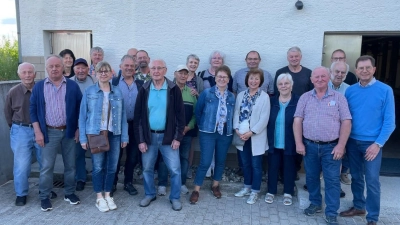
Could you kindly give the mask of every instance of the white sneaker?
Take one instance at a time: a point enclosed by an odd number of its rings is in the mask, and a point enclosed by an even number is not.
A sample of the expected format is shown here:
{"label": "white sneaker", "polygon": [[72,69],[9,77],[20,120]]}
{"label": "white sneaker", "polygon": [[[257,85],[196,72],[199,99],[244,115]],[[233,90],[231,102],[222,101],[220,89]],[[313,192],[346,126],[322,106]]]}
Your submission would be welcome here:
{"label": "white sneaker", "polygon": [[250,195],[251,191],[250,188],[242,188],[239,192],[235,193],[236,198],[237,197],[241,197]]}
{"label": "white sneaker", "polygon": [[250,196],[247,201],[247,204],[252,204],[256,203],[256,202],[258,198],[258,193],[252,192],[251,192]]}
{"label": "white sneaker", "polygon": [[96,206],[99,210],[100,211],[102,212],[106,212],[110,210],[107,204],[107,201],[103,198],[99,198],[101,199],[97,199],[96,202]]}
{"label": "white sneaker", "polygon": [[188,187],[187,189],[186,185],[182,185],[181,188],[181,194],[188,194],[189,192]]}
{"label": "white sneaker", "polygon": [[114,210],[117,209],[117,206],[114,201],[112,197],[106,197],[105,199],[107,202],[107,204],[110,210]]}
{"label": "white sneaker", "polygon": [[159,186],[158,189],[158,195],[161,196],[165,196],[166,194],[166,187],[164,186]]}

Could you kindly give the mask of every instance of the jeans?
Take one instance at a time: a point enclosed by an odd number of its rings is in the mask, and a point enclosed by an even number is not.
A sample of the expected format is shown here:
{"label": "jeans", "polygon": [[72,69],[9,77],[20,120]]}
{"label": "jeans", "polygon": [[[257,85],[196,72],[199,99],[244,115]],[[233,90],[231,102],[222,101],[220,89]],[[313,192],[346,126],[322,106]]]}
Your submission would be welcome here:
{"label": "jeans", "polygon": [[213,177],[213,180],[218,181],[222,180],[222,175],[224,170],[227,153],[232,141],[233,135],[228,136],[227,137],[225,131],[223,135],[221,135],[217,132],[211,133],[199,132],[199,142],[201,151],[200,160],[200,164],[197,169],[194,184],[200,186],[203,184],[204,178],[210,165],[214,154],[215,149],[215,165]]}
{"label": "jeans", "polygon": [[[381,165],[382,155],[382,150],[380,150],[375,159],[371,161],[366,161],[364,157],[367,149],[375,141],[361,141],[350,138],[349,139],[346,146],[350,164],[350,171],[352,178],[351,188],[353,195],[353,204],[356,209],[366,209],[368,213],[366,217],[367,221],[378,221],[379,217],[380,209],[380,193],[381,195],[380,187],[379,174]],[[364,190],[365,182],[367,189],[367,198],[364,197]]]}
{"label": "jeans", "polygon": [[154,167],[157,160],[158,151],[160,151],[162,155],[164,161],[171,175],[171,192],[169,198],[171,200],[180,200],[181,175],[181,171],[179,155],[179,149],[173,150],[170,145],[163,145],[162,142],[164,134],[156,133],[151,133],[151,145],[147,145],[148,148],[146,152],[142,154],[143,171],[144,183],[145,195],[152,198],[156,195],[156,191],[154,181]]}
{"label": "jeans", "polygon": [[13,124],[10,131],[10,142],[11,148],[14,154],[14,165],[13,169],[14,177],[14,185],[16,196],[20,196],[20,197],[28,195],[29,186],[28,179],[31,171],[32,157],[32,153],[34,153],[39,164],[39,168],[41,168],[41,162],[40,158],[41,154],[41,148],[35,141],[34,131],[32,127],[27,127]]}
{"label": "jeans", "polygon": [[282,168],[283,176],[284,189],[284,193],[293,195],[295,182],[296,167],[295,166],[295,155],[285,155],[285,150],[281,149],[277,149],[275,148],[273,152],[274,153],[268,152],[268,193],[275,194],[277,193],[278,177],[280,168]]}
{"label": "jeans", "polygon": [[349,171],[350,165],[348,156],[347,151],[346,152],[343,157],[342,160],[342,167],[341,172],[342,174],[346,174],[350,172]]}
{"label": "jeans", "polygon": [[258,193],[260,190],[261,183],[262,179],[262,161],[263,155],[252,156],[252,152],[251,139],[250,137],[245,143],[245,144],[242,151],[238,151],[241,159],[244,177],[244,186],[247,188],[251,188],[252,192]]}
{"label": "jeans", "polygon": [[121,139],[121,135],[115,135],[111,132],[108,132],[108,136],[110,147],[109,151],[104,152],[95,154],[92,154],[92,162],[93,166],[92,175],[93,188],[95,193],[106,192],[111,192],[112,188],[117,167],[120,150]]}
{"label": "jeans", "polygon": [[86,182],[87,176],[86,165],[86,161],[85,157],[86,153],[87,150],[84,150],[81,145],[79,141],[78,143],[75,144],[76,164],[76,170],[75,181],[79,181]]}
{"label": "jeans", "polygon": [[[133,128],[133,124],[132,122],[128,122],[128,126],[129,142],[126,147],[125,149],[126,153],[126,158],[124,166],[124,184],[131,183],[133,182],[133,178],[134,170],[139,161],[139,160],[138,156],[140,152],[138,146],[138,145],[134,137]],[[123,153],[123,149],[120,149],[120,151],[119,158],[114,180],[114,185],[116,185],[118,181],[118,174],[120,170],[120,163]]]}
{"label": "jeans", "polygon": [[62,154],[64,167],[64,191],[65,195],[69,195],[75,193],[75,140],[72,138],[66,138],[66,130],[61,130],[48,128],[47,130],[49,141],[42,149],[41,156],[42,167],[40,170],[39,184],[40,198],[42,200],[48,199],[51,191],[53,187],[53,174],[57,153],[58,148],[61,147]]}
{"label": "jeans", "polygon": [[303,140],[306,148],[306,152],[304,159],[306,174],[306,182],[308,189],[310,202],[314,205],[322,206],[322,201],[320,179],[320,173],[322,169],[325,186],[325,200],[326,206],[324,215],[332,217],[332,216],[336,217],[338,213],[337,212],[340,206],[340,176],[339,178],[340,170],[341,160],[334,160],[331,152],[337,143],[326,144],[322,145],[311,142],[308,140]]}

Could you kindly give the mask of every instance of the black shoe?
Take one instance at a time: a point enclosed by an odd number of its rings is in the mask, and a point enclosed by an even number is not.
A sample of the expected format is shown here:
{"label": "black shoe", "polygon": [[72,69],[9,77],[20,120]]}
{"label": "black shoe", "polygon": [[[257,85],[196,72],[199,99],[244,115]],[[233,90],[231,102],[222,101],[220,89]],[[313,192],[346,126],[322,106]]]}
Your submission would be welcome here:
{"label": "black shoe", "polygon": [[64,200],[70,202],[70,204],[75,205],[80,203],[80,201],[79,197],[74,194],[69,194],[71,195],[65,195]]}
{"label": "black shoe", "polygon": [[117,188],[116,189],[116,185],[113,185],[112,189],[110,193],[110,197],[113,197],[114,192],[116,192]]}
{"label": "black shoe", "polygon": [[137,195],[138,193],[138,192],[132,184],[133,183],[128,183],[124,185],[124,190],[126,191],[131,195]]}
{"label": "black shoe", "polygon": [[236,175],[240,176],[244,176],[243,170],[240,168],[239,169],[236,173]]}
{"label": "black shoe", "polygon": [[82,181],[78,181],[76,185],[76,191],[83,191],[85,187],[85,182]]}
{"label": "black shoe", "polygon": [[306,183],[303,187],[304,190],[307,191],[308,191],[308,188]]}
{"label": "black shoe", "polygon": [[17,196],[15,203],[16,206],[23,206],[27,203],[26,202],[27,197],[25,196]]}
{"label": "black shoe", "polygon": [[344,198],[346,195],[346,194],[341,188],[340,197],[340,198]]}
{"label": "black shoe", "polygon": [[48,199],[41,200],[41,210],[45,212],[48,211],[52,210],[52,206],[51,201],[47,198]]}
{"label": "black shoe", "polygon": [[[49,194],[50,199],[54,199],[57,198],[57,194],[53,191],[51,191],[50,196]],[[41,194],[40,190],[39,192],[39,196]]]}

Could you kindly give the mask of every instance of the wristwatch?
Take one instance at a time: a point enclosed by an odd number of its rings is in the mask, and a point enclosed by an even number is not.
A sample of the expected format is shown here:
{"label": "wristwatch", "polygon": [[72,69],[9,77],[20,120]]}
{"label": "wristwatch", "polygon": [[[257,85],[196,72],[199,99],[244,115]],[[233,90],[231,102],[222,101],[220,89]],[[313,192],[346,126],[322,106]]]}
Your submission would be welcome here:
{"label": "wristwatch", "polygon": [[379,148],[382,148],[384,146],[376,142],[374,143],[377,144]]}

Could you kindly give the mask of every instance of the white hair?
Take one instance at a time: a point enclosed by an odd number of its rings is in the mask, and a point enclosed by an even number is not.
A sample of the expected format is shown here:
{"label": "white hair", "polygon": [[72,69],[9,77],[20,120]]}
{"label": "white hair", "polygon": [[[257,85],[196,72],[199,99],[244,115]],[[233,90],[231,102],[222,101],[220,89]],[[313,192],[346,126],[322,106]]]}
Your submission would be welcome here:
{"label": "white hair", "polygon": [[294,83],[292,77],[289,73],[284,73],[280,74],[277,78],[277,80],[276,84],[278,87],[278,83],[282,80],[285,79],[287,79],[290,83],[292,87]]}
{"label": "white hair", "polygon": [[21,71],[21,68],[26,65],[30,65],[33,69],[34,73],[35,71],[35,66],[32,64],[28,62],[24,62],[22,63],[18,66],[17,74],[18,72],[18,75]]}

